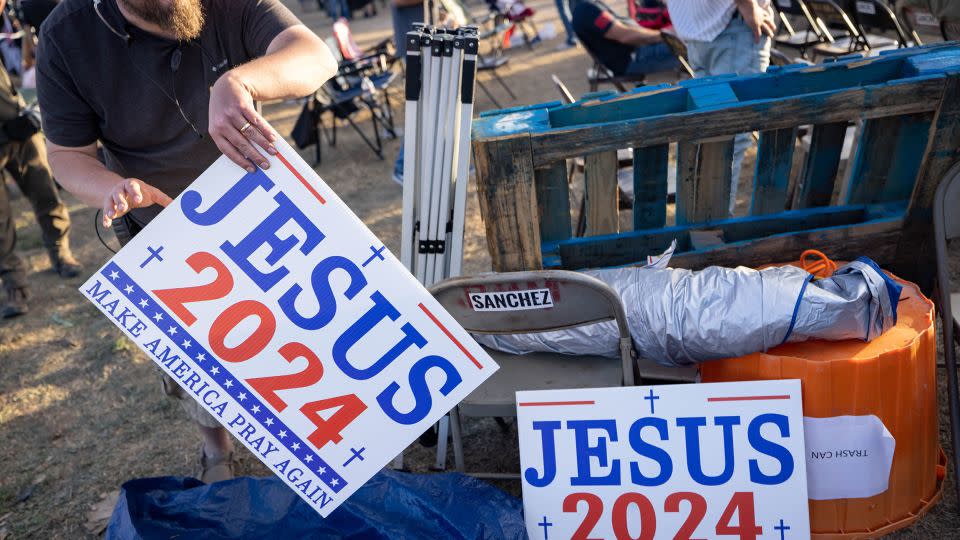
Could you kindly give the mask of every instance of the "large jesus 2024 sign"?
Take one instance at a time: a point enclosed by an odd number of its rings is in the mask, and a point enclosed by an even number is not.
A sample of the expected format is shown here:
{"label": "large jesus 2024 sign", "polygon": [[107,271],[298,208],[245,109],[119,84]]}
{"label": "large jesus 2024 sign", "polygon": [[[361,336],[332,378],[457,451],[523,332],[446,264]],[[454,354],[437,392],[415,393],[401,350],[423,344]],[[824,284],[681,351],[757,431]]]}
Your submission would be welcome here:
{"label": "large jesus 2024 sign", "polygon": [[531,539],[637,538],[646,540],[661,539],[723,538],[788,540],[810,538],[799,380],[596,389],[517,392],[525,519]]}
{"label": "large jesus 2024 sign", "polygon": [[281,142],[268,170],[246,173],[222,157],[80,289],[162,368],[319,513],[325,516],[498,368],[490,358],[286,144]]}

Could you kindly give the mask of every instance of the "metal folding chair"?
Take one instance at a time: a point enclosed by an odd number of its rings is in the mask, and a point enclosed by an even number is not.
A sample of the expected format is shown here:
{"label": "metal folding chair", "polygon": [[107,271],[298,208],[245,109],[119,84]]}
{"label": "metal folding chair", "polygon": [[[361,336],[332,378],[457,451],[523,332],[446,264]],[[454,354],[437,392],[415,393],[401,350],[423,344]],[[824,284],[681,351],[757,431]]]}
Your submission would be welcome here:
{"label": "metal folding chair", "polygon": [[[781,22],[780,26],[784,31],[774,36],[774,43],[778,46],[797,50],[802,57],[806,58],[806,53],[808,49],[825,41],[823,34],[810,10],[803,0],[778,0],[774,3]],[[794,28],[788,15],[802,19],[806,24],[806,28],[798,30]]]}
{"label": "metal folding chair", "polygon": [[[853,19],[861,36],[871,36],[869,30],[893,33],[897,36],[895,43],[885,48],[910,47],[916,45],[923,45],[918,36],[910,34],[908,26],[900,20],[889,4],[882,0],[858,0],[851,3]],[[868,37],[868,41],[872,39],[875,43],[875,38]],[[875,46],[870,47],[875,50],[879,48]]]}
{"label": "metal folding chair", "polygon": [[867,50],[888,48],[897,44],[896,40],[879,35],[862,33],[860,29],[855,23],[852,14],[855,4],[845,0],[838,1],[830,0],[805,0],[822,34],[826,41],[813,47],[814,53],[821,56],[834,57],[842,56],[852,53]]}
{"label": "metal folding chair", "polygon": [[[616,320],[620,342],[620,361],[594,356],[578,357],[547,353],[516,355],[486,349],[501,368],[449,413],[456,471],[465,472],[461,417],[516,417],[515,391],[534,390],[631,386],[637,381],[635,356],[622,303],[615,291],[599,280],[579,273],[567,271],[538,271],[494,274],[448,279],[431,287],[430,291],[445,309],[469,332],[480,334],[507,334],[545,332],[611,320]],[[472,293],[498,291],[524,291],[534,289],[549,289],[554,304],[551,308],[514,311],[475,311],[468,295]],[[475,476],[502,478],[518,478],[518,474],[480,473]]]}
{"label": "metal folding chair", "polygon": [[949,170],[936,191],[934,201],[934,236],[937,279],[937,299],[941,321],[950,417],[951,439],[953,450],[953,468],[955,477],[954,486],[960,499],[960,452],[957,447],[960,443],[960,398],[958,394],[957,367],[955,342],[960,345],[960,293],[951,293],[951,287],[947,253],[947,241],[960,238],[960,214],[956,211],[960,204],[960,163]]}
{"label": "metal folding chair", "polygon": [[600,84],[612,84],[620,93],[628,91],[626,84],[630,84],[634,86],[641,86],[645,79],[645,75],[627,75],[619,76],[614,74],[613,71],[603,64],[595,54],[582,42],[586,51],[590,56],[593,61],[593,65],[588,71],[587,76],[589,87],[591,92],[597,92]]}

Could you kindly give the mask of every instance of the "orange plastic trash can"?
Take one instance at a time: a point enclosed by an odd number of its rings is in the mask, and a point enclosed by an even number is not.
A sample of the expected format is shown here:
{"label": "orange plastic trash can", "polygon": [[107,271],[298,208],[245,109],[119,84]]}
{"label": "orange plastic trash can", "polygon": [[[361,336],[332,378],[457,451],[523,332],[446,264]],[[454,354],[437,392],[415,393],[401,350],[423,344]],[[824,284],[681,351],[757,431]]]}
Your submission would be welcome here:
{"label": "orange plastic trash can", "polygon": [[717,382],[780,379],[798,379],[802,381],[803,407],[805,417],[823,418],[850,415],[877,415],[896,441],[887,491],[870,497],[853,499],[809,500],[811,531],[816,539],[845,539],[877,537],[912,524],[941,498],[946,459],[939,445],[936,371],[936,344],[933,303],[922,294],[916,285],[897,279],[903,285],[896,326],[869,343],[857,340],[837,342],[817,341],[784,344],[767,352],[701,364],[702,382]]}

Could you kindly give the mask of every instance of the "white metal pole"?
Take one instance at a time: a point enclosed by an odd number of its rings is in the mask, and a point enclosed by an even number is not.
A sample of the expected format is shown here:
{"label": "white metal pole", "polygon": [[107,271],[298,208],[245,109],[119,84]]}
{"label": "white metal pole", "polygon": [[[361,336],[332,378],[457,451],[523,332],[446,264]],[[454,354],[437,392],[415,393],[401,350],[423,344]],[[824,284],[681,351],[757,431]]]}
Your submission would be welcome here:
{"label": "white metal pole", "polygon": [[432,178],[437,127],[438,110],[436,105],[439,93],[439,86],[441,71],[442,40],[440,36],[432,36],[430,42],[431,53],[430,70],[424,77],[424,101],[421,145],[420,188],[420,203],[418,209],[419,223],[415,275],[420,282],[426,285],[426,270],[427,254],[430,248],[428,230],[432,192]]}
{"label": "white metal pole", "polygon": [[404,137],[404,153],[401,239],[401,261],[408,270],[413,271],[413,257],[415,241],[414,223],[415,201],[418,173],[418,112],[421,89],[421,36],[419,32],[411,31],[406,34],[406,63]]}
{"label": "white metal pole", "polygon": [[479,41],[475,33],[464,36],[464,57],[461,75],[460,96],[460,112],[459,141],[456,178],[454,186],[454,204],[450,242],[450,250],[449,277],[460,276],[462,270],[465,211],[470,159],[472,116],[476,71],[477,56]]}
{"label": "white metal pole", "polygon": [[434,263],[434,274],[436,282],[449,276],[448,259],[449,246],[448,226],[452,226],[450,212],[451,205],[452,185],[454,178],[454,169],[457,157],[456,151],[458,146],[459,126],[458,121],[460,100],[459,96],[461,66],[463,57],[463,36],[456,36],[452,41],[452,68],[450,76],[447,81],[449,85],[448,98],[445,103],[447,122],[444,128],[444,136],[445,142],[443,155],[442,176],[440,188],[436,248],[437,253]]}
{"label": "white metal pole", "polygon": [[453,97],[450,93],[450,80],[452,72],[453,52],[453,38],[444,35],[440,38],[442,56],[438,98],[436,102],[436,108],[438,116],[432,162],[430,207],[427,228],[428,247],[427,251],[424,286],[432,285],[438,278],[435,273],[435,261],[438,255],[440,232],[439,224],[443,218],[441,216],[441,198],[444,192],[443,187],[444,179],[449,177],[443,173],[445,149],[449,143],[447,134],[450,121],[448,104]]}

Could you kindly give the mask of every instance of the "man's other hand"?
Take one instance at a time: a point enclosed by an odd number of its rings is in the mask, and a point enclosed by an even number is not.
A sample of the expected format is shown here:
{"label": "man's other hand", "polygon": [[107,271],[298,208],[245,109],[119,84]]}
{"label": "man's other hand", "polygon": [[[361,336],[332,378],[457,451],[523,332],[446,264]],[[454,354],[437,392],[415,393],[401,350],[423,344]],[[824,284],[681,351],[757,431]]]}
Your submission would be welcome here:
{"label": "man's other hand", "polygon": [[160,190],[140,180],[131,178],[118,183],[104,199],[102,206],[102,223],[105,228],[109,228],[113,220],[122,216],[134,208],[142,208],[157,204],[166,208],[173,200]]}
{"label": "man's other hand", "polygon": [[[251,92],[233,72],[226,72],[211,88],[209,107],[209,132],[219,150],[237,164],[249,172],[255,172],[254,163],[264,169],[269,168],[269,163],[262,150],[275,155],[276,150],[272,143],[277,137],[267,123],[256,111]],[[260,146],[259,151],[253,143]]]}
{"label": "man's other hand", "polygon": [[771,9],[760,7],[756,0],[736,0],[736,5],[744,21],[754,34],[755,42],[759,42],[763,34],[773,38],[776,30]]}

